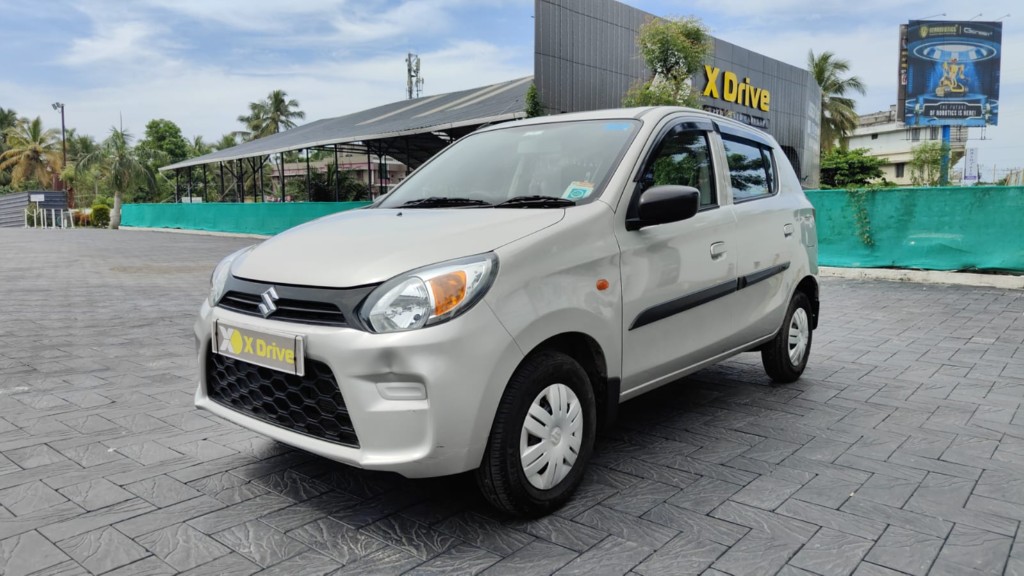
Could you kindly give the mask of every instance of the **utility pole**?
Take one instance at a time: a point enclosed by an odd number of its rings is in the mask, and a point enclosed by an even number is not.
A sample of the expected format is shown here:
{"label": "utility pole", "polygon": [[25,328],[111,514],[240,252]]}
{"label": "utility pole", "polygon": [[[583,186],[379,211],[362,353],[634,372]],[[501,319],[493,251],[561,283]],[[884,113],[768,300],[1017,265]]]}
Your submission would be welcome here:
{"label": "utility pole", "polygon": [[418,55],[411,53],[407,53],[407,91],[408,99],[419,98],[422,92],[424,80],[420,74],[420,59]]}

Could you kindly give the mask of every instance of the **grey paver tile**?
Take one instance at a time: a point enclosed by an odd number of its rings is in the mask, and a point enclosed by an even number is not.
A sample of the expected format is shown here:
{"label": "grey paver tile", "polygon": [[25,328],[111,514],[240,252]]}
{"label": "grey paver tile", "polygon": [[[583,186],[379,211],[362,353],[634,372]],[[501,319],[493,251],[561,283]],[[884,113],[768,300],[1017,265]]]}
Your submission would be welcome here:
{"label": "grey paver tile", "polygon": [[575,552],[545,541],[537,540],[508,556],[484,571],[482,575],[493,576],[501,575],[512,576],[539,576],[551,574],[578,556]]}
{"label": "grey paver tile", "polygon": [[105,479],[100,478],[66,487],[59,490],[60,494],[85,509],[91,511],[106,507],[135,497],[134,495]]}
{"label": "grey paver tile", "polygon": [[[691,533],[684,532],[650,555],[632,570],[645,576],[677,576],[691,574],[701,574],[726,551],[728,547]],[[601,573],[600,567],[595,567],[595,573]],[[645,551],[641,547],[640,552]]]}
{"label": "grey paver tile", "polygon": [[817,532],[789,563],[794,566],[805,569],[813,573],[840,576],[851,574],[872,546],[872,541],[834,530],[823,528]]}
{"label": "grey paver tile", "polygon": [[260,567],[249,560],[236,553],[231,553],[210,562],[184,572],[180,572],[181,576],[248,576],[259,571]]}
{"label": "grey paver tile", "polygon": [[32,482],[9,488],[0,491],[0,504],[17,516],[21,516],[55,506],[67,501],[66,498],[41,482]]}
{"label": "grey paver tile", "polygon": [[801,488],[800,484],[762,475],[734,495],[730,499],[739,503],[769,510],[773,510],[778,507]]}
{"label": "grey paver tile", "polygon": [[484,517],[472,512],[464,512],[450,518],[436,525],[437,529],[479,547],[504,557],[509,555],[534,540],[534,537],[520,531],[508,529],[492,519]]}
{"label": "grey paver tile", "polygon": [[[859,516],[876,524],[880,522],[913,530],[939,537],[944,537],[949,534],[952,524],[946,520],[906,510],[891,507],[855,497],[847,501],[840,509],[844,513]],[[857,534],[868,538],[875,538],[869,533]],[[857,533],[847,528],[846,532]],[[840,530],[839,526],[830,526]]]}
{"label": "grey paver tile", "polygon": [[288,536],[328,556],[345,565],[349,564],[357,559],[385,546],[383,542],[360,531],[351,528],[334,519],[324,518],[288,532]]}
{"label": "grey paver tile", "polygon": [[19,449],[6,451],[5,456],[22,468],[27,469],[49,464],[65,461],[67,458],[46,444],[40,444]]}
{"label": "grey paver tile", "polygon": [[943,540],[938,538],[894,526],[890,526],[867,554],[866,559],[875,564],[917,576],[925,575],[939,553],[943,544]]}
{"label": "grey paver tile", "polygon": [[132,538],[166,527],[193,519],[224,507],[222,502],[206,496],[196,498],[159,509],[153,509],[151,505],[148,512],[114,525],[119,530]]}
{"label": "grey paver tile", "polygon": [[469,545],[464,544],[451,548],[433,559],[418,566],[406,573],[406,576],[447,576],[451,575],[468,576],[475,576],[501,560],[500,556]]}
{"label": "grey paver tile", "polygon": [[577,516],[574,520],[580,523],[633,542],[658,548],[673,538],[678,532],[674,529],[652,521],[636,517],[598,505]]}
{"label": "grey paver tile", "polygon": [[153,510],[153,506],[140,499],[135,498],[82,514],[72,519],[56,522],[40,528],[39,532],[52,541],[60,541],[147,513]]}
{"label": "grey paver tile", "polygon": [[606,532],[554,515],[549,515],[537,519],[514,521],[507,523],[511,527],[544,540],[578,552],[583,552],[602,540],[607,536]]}
{"label": "grey paver tile", "polygon": [[78,534],[56,544],[69,556],[94,573],[103,573],[139,560],[147,556],[146,550],[113,528],[108,526],[99,529]]}
{"label": "grey paver tile", "polygon": [[297,574],[312,576],[319,576],[333,572],[342,566],[338,562],[322,554],[310,550],[282,561],[268,568],[257,573],[261,576],[293,576]]}
{"label": "grey paver tile", "polygon": [[69,559],[67,555],[35,531],[30,531],[0,541],[0,563],[6,576],[24,576],[59,564]]}
{"label": "grey paver tile", "polygon": [[307,546],[257,520],[252,520],[217,533],[213,535],[217,540],[239,553],[260,565],[265,567],[270,566],[309,550]]}
{"label": "grey paver tile", "polygon": [[177,524],[138,536],[135,540],[168,565],[179,571],[189,570],[228,554],[230,550],[212,538],[185,524]]}
{"label": "grey paver tile", "polygon": [[968,569],[990,574],[997,574],[1003,570],[1013,542],[1012,538],[1005,536],[962,525],[956,525],[945,542],[939,555],[939,560]]}
{"label": "grey paver tile", "polygon": [[163,474],[125,485],[126,490],[161,508],[200,496],[200,492]]}

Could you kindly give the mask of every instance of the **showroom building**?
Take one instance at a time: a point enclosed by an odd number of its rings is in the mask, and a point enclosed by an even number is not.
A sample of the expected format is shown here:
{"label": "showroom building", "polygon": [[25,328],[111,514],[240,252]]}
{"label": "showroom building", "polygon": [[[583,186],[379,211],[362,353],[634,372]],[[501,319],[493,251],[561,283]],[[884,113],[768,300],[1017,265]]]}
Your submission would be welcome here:
{"label": "showroom building", "polygon": [[[619,107],[623,97],[634,82],[649,78],[650,74],[636,46],[637,32],[644,23],[656,16],[613,0],[535,0],[535,53],[534,76],[541,102],[549,114]],[[765,130],[779,141],[806,187],[816,187],[818,183],[820,143],[820,89],[808,71],[714,37],[711,58],[693,80],[700,93],[702,108]]]}

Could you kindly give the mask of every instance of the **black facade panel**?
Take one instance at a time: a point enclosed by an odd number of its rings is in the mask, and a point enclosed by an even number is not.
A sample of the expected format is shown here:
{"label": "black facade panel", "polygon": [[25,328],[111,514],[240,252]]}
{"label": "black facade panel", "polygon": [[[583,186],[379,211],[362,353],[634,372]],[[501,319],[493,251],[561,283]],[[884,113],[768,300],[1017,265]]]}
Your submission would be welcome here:
{"label": "black facade panel", "polygon": [[0,195],[0,227],[23,227],[25,223],[25,209],[29,207],[31,196],[36,195],[43,195],[44,200],[38,203],[39,208],[45,210],[64,210],[68,209],[66,191],[35,191],[31,192]]}

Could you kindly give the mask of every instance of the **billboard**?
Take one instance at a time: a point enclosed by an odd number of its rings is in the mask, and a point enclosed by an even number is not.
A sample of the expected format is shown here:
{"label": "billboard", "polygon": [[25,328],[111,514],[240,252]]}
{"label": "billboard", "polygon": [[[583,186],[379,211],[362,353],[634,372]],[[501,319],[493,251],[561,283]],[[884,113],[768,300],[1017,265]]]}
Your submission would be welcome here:
{"label": "billboard", "polygon": [[984,126],[997,124],[1000,74],[1002,22],[911,20],[907,26],[907,73],[904,110],[904,122],[908,125],[923,126],[942,125]]}

